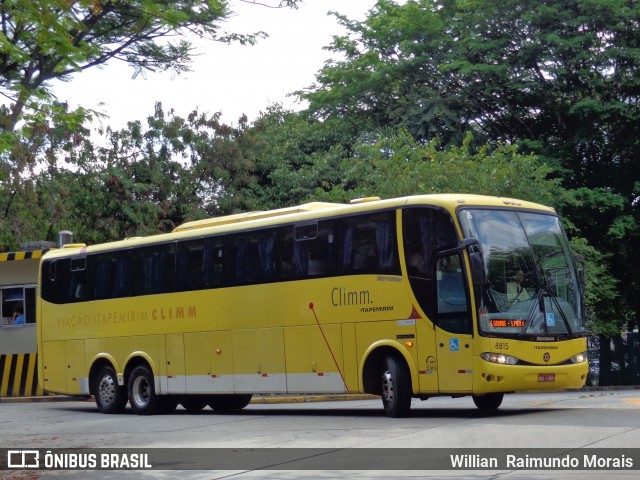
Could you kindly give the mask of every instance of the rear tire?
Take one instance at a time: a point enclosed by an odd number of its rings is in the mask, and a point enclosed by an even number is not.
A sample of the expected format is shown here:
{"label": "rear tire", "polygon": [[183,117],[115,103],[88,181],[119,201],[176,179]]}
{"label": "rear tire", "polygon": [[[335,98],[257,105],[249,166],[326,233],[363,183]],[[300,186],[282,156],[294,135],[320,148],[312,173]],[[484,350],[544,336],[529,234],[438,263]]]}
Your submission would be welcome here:
{"label": "rear tire", "polygon": [[209,405],[214,411],[220,411],[240,410],[246,407],[250,402],[252,398],[252,394],[233,394],[229,395],[215,395],[210,397],[209,401]]}
{"label": "rear tire", "polygon": [[386,416],[393,418],[398,418],[407,416],[410,410],[412,394],[411,381],[408,369],[402,361],[394,357],[388,357],[380,379],[382,401]]}
{"label": "rear tire", "polygon": [[131,406],[136,414],[141,415],[153,415],[161,409],[163,403],[159,396],[155,393],[155,384],[153,374],[147,366],[142,365],[134,368],[129,378],[128,385],[128,394]]}
{"label": "rear tire", "polygon": [[93,390],[97,407],[102,413],[107,414],[121,413],[125,409],[128,398],[126,388],[118,385],[116,372],[111,366],[107,365],[100,368],[94,380],[94,386]]}
{"label": "rear tire", "polygon": [[480,395],[476,395],[472,396],[474,402],[478,409],[485,411],[495,410],[499,408],[503,400],[504,394],[500,393],[489,393],[491,394]]}

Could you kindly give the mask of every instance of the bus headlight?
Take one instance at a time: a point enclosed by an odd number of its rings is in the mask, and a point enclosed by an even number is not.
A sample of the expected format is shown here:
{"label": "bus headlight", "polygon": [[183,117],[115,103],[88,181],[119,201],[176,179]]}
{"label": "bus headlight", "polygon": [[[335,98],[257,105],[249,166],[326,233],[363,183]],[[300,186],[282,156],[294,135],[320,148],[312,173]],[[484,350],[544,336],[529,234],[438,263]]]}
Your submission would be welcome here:
{"label": "bus headlight", "polygon": [[570,358],[571,362],[575,364],[578,364],[583,363],[587,361],[587,357],[586,353],[583,352],[575,355]]}
{"label": "bus headlight", "polygon": [[479,355],[482,359],[491,363],[501,364],[514,365],[520,361],[516,358],[508,355],[495,353],[486,352]]}

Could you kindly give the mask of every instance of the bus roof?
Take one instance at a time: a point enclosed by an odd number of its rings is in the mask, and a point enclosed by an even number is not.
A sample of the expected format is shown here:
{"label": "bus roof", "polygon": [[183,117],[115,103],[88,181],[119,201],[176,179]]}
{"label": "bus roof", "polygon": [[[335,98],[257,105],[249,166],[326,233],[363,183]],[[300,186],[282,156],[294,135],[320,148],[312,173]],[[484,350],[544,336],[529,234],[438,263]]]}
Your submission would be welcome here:
{"label": "bus roof", "polygon": [[553,210],[548,207],[533,203],[504,197],[496,197],[468,194],[435,194],[431,195],[421,195],[392,199],[384,201],[377,197],[368,197],[355,199],[348,204],[321,202],[313,202],[295,206],[272,210],[242,213],[188,222],[176,227],[172,232],[180,232],[204,228],[238,223],[262,219],[292,215],[298,213],[346,208],[353,205],[370,204],[378,202],[390,203],[396,200],[398,204],[423,204],[427,198],[431,202],[438,205],[451,204],[463,205],[468,203],[489,206],[516,206]]}
{"label": "bus roof", "polygon": [[345,214],[357,214],[380,209],[395,208],[412,205],[429,205],[444,208],[453,213],[458,208],[464,206],[475,206],[523,208],[554,213],[554,209],[539,204],[510,198],[468,194],[431,194],[402,197],[382,200],[377,197],[368,197],[354,200],[350,204],[321,202],[313,202],[295,206],[272,210],[242,213],[189,222],[174,229],[172,233],[161,234],[144,237],[134,237],[118,241],[88,246],[80,244],[67,245],[61,249],[49,252],[46,257],[56,257],[130,247],[135,245],[154,244],[203,235],[227,233],[240,230],[266,227],[289,222],[302,222]]}
{"label": "bus roof", "polygon": [[256,211],[211,218],[202,220],[187,222],[174,229],[173,232],[178,232],[228,224],[237,223],[260,219],[294,214],[297,213],[320,210],[341,206],[344,204],[320,202],[312,202],[306,204],[278,209],[265,211]]}

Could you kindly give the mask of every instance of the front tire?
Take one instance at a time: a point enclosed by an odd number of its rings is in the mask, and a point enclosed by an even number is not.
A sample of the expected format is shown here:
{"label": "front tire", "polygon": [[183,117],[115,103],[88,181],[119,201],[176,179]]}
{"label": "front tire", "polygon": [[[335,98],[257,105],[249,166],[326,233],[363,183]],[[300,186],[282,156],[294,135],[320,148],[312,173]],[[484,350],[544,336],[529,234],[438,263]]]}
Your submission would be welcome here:
{"label": "front tire", "polygon": [[473,395],[472,397],[474,402],[478,409],[485,411],[495,410],[499,408],[503,400],[504,394],[500,393],[489,393],[491,394],[479,395]]}
{"label": "front tire", "polygon": [[96,404],[101,413],[108,414],[120,413],[125,409],[128,398],[126,388],[118,385],[117,376],[114,369],[110,366],[102,366],[99,370],[94,380],[94,386],[93,390]]}
{"label": "front tire", "polygon": [[132,370],[128,383],[128,394],[131,406],[136,414],[141,415],[151,415],[156,413],[162,406],[162,402],[155,391],[155,384],[153,374],[147,366],[137,366]]}
{"label": "front tire", "polygon": [[409,372],[405,364],[400,360],[394,357],[388,357],[380,379],[381,383],[381,391],[382,401],[385,413],[388,417],[395,418],[406,417],[410,411],[412,393],[411,382]]}

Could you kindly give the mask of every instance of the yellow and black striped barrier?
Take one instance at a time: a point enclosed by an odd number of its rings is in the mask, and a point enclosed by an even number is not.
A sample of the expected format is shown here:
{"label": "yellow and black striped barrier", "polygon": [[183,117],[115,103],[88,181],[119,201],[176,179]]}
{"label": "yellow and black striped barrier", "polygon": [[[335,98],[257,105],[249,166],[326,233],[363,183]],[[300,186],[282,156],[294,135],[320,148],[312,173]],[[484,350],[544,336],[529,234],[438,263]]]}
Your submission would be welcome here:
{"label": "yellow and black striped barrier", "polygon": [[37,259],[41,258],[43,254],[49,250],[44,250],[24,251],[14,252],[10,252],[0,253],[0,262],[7,261]]}
{"label": "yellow and black striped barrier", "polygon": [[[43,396],[43,390],[38,387],[37,368],[37,353],[34,351],[30,353],[8,353],[0,348],[0,397],[14,397]],[[7,273],[3,271],[0,274],[0,287],[5,288],[20,287],[26,283],[37,284],[37,267],[29,262],[29,267],[20,266],[20,270],[12,269]],[[39,260],[48,250],[48,248],[24,251],[0,253],[0,266],[11,264],[15,261],[28,260]],[[11,280],[17,271],[19,274],[15,286]],[[32,332],[35,336],[35,328]],[[8,262],[8,264],[1,263]]]}
{"label": "yellow and black striped barrier", "polygon": [[26,353],[24,354],[4,354],[0,355],[0,396],[12,396],[16,397],[29,396],[42,396],[43,392],[42,388],[38,386],[38,382],[36,370],[37,364],[37,353]]}

